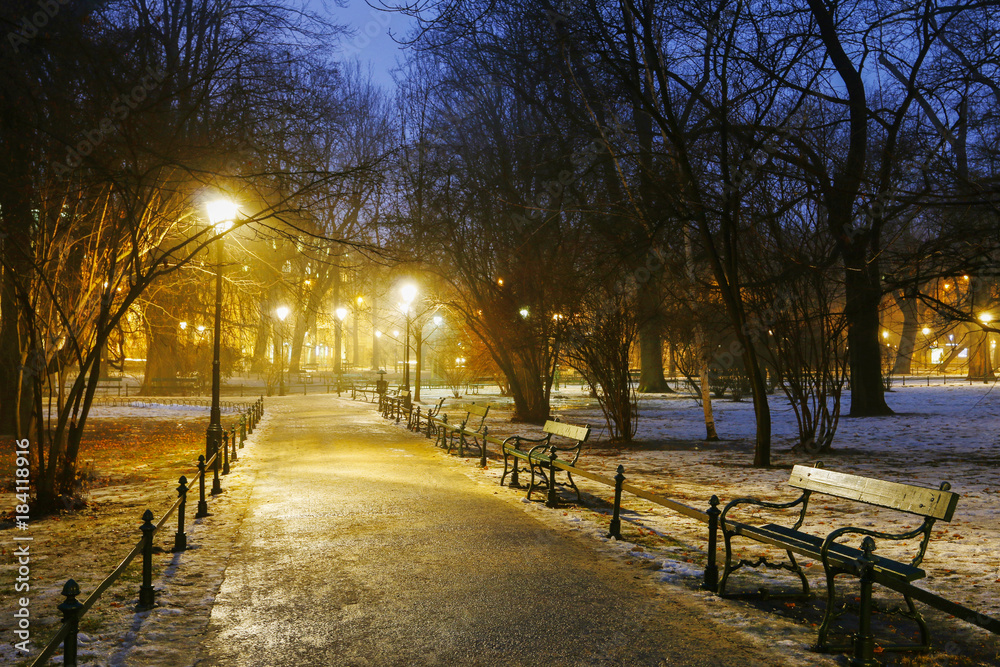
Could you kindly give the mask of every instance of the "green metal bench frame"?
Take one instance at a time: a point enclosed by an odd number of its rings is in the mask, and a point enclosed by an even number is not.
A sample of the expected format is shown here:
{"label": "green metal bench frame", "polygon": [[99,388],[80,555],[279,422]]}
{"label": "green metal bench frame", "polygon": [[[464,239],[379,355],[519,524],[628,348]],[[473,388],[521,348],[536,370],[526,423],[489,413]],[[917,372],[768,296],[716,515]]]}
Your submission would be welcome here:
{"label": "green metal bench frame", "polygon": [[[925,572],[920,567],[936,520],[951,521],[959,496],[949,491],[950,484],[945,482],[935,489],[874,479],[827,470],[818,462],[816,467],[794,465],[788,485],[803,491],[797,499],[786,503],[773,503],[750,498],[737,498],[727,504],[720,516],[726,551],[725,565],[719,585],[719,596],[724,595],[730,574],[745,566],[790,570],[800,577],[803,592],[795,596],[810,596],[809,585],[802,568],[796,560],[796,554],[822,562],[827,582],[827,605],[823,620],[819,628],[815,650],[823,652],[841,652],[853,649],[853,645],[831,645],[828,640],[831,623],[845,612],[836,610],[835,578],[842,573],[863,579],[865,564],[872,555],[837,542],[842,536],[854,534],[882,540],[899,541],[920,539],[915,555],[908,564],[877,556],[872,561],[870,577],[873,582],[898,581],[910,582],[925,577]],[[817,493],[924,517],[921,526],[901,533],[889,533],[849,526],[835,529],[824,538],[801,532],[812,493]],[[800,507],[797,520],[790,527],[773,524],[755,525],[733,521],[727,517],[731,511],[742,505],[778,510]],[[763,555],[755,561],[743,559],[733,562],[732,539],[742,537],[786,550],[788,563],[770,563]],[[909,595],[903,594],[907,609],[889,610],[909,618],[917,624],[921,638],[920,644],[887,644],[880,647],[885,651],[926,651],[931,647],[928,628]],[[860,627],[870,626],[872,604],[863,596],[858,622]]]}
{"label": "green metal bench frame", "polygon": [[[452,451],[457,436],[459,456],[464,456],[466,444],[473,444],[481,456],[485,443],[482,437],[484,435],[485,421],[491,408],[490,404],[480,404],[472,403],[466,409],[465,417],[460,422],[448,423],[447,415],[439,422],[436,445],[446,448],[448,453]],[[466,438],[472,438],[472,443],[468,442]]]}
{"label": "green metal bench frame", "polygon": [[[589,426],[578,426],[550,420],[546,422],[543,428],[544,436],[536,439],[517,435],[511,436],[504,440],[502,448],[504,459],[504,470],[500,482],[501,486],[509,473],[511,477],[509,485],[512,488],[524,488],[519,481],[518,468],[519,460],[528,464],[531,474],[531,481],[528,487],[527,497],[530,501],[532,492],[539,486],[539,482],[548,489],[550,498],[555,499],[556,470],[559,468],[549,465],[554,457],[571,466],[575,465],[580,455],[583,443],[588,439],[591,431]],[[566,471],[567,483],[577,494],[577,502],[581,502],[581,494],[572,477],[570,472]],[[552,441],[553,435],[563,439],[567,444]]]}

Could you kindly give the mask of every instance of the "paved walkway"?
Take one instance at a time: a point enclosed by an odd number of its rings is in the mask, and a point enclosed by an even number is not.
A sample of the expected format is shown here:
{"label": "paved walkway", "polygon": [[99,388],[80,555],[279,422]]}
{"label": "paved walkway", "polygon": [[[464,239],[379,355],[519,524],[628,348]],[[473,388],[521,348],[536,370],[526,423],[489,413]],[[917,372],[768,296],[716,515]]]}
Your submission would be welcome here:
{"label": "paved walkway", "polygon": [[697,608],[652,587],[624,565],[595,554],[592,543],[545,527],[517,506],[441,459],[429,442],[381,419],[370,405],[320,396],[270,400],[272,438],[255,446],[257,477],[202,647],[200,666],[406,665],[573,666],[620,665],[746,667],[782,664],[746,646],[719,637],[723,630],[701,616]]}

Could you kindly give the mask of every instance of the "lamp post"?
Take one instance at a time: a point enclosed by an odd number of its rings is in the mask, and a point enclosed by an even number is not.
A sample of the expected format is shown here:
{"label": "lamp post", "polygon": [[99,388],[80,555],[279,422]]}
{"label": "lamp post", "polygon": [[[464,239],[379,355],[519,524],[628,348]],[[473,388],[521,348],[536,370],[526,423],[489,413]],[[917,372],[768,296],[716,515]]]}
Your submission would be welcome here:
{"label": "lamp post", "polygon": [[404,353],[404,391],[409,392],[410,388],[409,359],[409,348],[410,326],[411,322],[410,317],[410,307],[417,294],[417,288],[414,284],[407,283],[402,286],[401,293],[403,300],[403,306],[405,317],[406,331]]}
{"label": "lamp post", "polygon": [[220,397],[221,379],[220,367],[221,345],[222,274],[223,248],[222,234],[230,229],[237,214],[237,206],[232,201],[221,199],[208,203],[207,210],[209,221],[218,237],[215,244],[217,256],[212,371],[212,404],[210,414],[210,421],[206,436],[206,461],[219,449],[222,442],[223,434],[221,423]]}
{"label": "lamp post", "polygon": [[337,378],[337,383],[338,393],[340,392],[342,381],[342,364],[343,332],[343,323],[348,313],[346,309],[342,307],[338,307],[335,311],[337,322],[337,326],[335,332],[335,356],[334,361]]}
{"label": "lamp post", "polygon": [[357,369],[361,368],[359,333],[359,319],[360,313],[364,305],[364,300],[362,296],[357,296],[353,311],[353,329],[352,333],[353,343],[352,362]]}
{"label": "lamp post", "polygon": [[284,340],[284,322],[290,311],[289,307],[281,306],[275,310],[280,322],[278,329],[279,329],[278,346],[279,396],[285,396],[285,391],[283,368],[283,360],[284,354],[283,350]]}

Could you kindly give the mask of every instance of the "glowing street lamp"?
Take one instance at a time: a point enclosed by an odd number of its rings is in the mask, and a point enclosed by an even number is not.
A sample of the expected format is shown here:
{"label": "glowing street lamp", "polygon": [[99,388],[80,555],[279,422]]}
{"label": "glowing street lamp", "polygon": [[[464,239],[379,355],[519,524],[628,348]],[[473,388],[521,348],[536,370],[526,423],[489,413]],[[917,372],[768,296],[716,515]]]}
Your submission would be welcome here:
{"label": "glowing street lamp", "polygon": [[279,330],[278,353],[279,361],[279,396],[285,396],[285,391],[283,368],[283,361],[284,353],[283,349],[284,343],[284,322],[290,312],[289,308],[285,306],[277,307],[275,312],[281,323],[278,328]]}
{"label": "glowing street lamp", "polygon": [[[210,459],[221,446],[223,438],[223,429],[221,423],[220,396],[221,386],[221,329],[223,242],[221,235],[231,228],[238,213],[238,206],[228,199],[219,199],[206,204],[209,221],[218,236],[216,243],[217,262],[216,268],[215,312],[214,325],[212,370],[212,402],[209,424],[206,437],[206,459]],[[222,491],[213,485],[213,494]],[[214,465],[219,466],[218,459]]]}
{"label": "glowing street lamp", "polygon": [[411,322],[410,317],[410,307],[417,295],[417,286],[411,283],[406,283],[401,288],[401,293],[403,300],[403,308],[405,316],[406,326],[406,332],[404,352],[404,391],[408,393],[410,389],[409,378],[409,349],[410,327]]}
{"label": "glowing street lamp", "polygon": [[342,350],[343,346],[342,341],[343,322],[348,313],[347,309],[343,307],[339,307],[334,311],[338,322],[335,331],[335,339],[334,370],[338,377],[338,393],[340,390],[342,367]]}

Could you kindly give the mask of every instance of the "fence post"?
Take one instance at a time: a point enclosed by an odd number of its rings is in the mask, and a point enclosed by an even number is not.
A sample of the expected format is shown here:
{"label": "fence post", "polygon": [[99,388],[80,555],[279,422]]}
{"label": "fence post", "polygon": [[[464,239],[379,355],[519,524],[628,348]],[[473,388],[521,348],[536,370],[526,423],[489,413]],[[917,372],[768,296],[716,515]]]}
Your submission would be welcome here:
{"label": "fence post", "polygon": [[242,414],[240,418],[240,439],[239,444],[240,448],[244,448],[244,443],[246,439],[247,434],[246,421],[247,423],[246,415]]}
{"label": "fence post", "polygon": [[854,654],[849,663],[850,667],[877,667],[880,663],[874,659],[874,637],[871,630],[872,592],[873,583],[872,574],[874,566],[878,559],[872,553],[875,549],[875,542],[870,536],[866,536],[862,542],[863,555],[857,561],[860,572],[860,592],[859,629],[853,640],[853,646]]}
{"label": "fence post", "polygon": [[63,664],[67,667],[77,667],[77,647],[79,624],[79,610],[84,606],[75,598],[81,592],[77,583],[71,578],[64,585],[61,593],[67,599],[57,607],[63,614],[63,622],[68,625],[68,632],[64,640],[64,660]]}
{"label": "fence post", "polygon": [[615,477],[615,493],[613,509],[613,516],[610,525],[608,537],[618,540],[622,540],[621,531],[620,509],[622,490],[623,484],[625,480],[624,469],[623,465],[619,465],[617,469],[617,473]]}
{"label": "fence post", "polygon": [[213,473],[213,479],[211,495],[217,495],[222,493],[220,474],[220,468],[219,453],[217,449],[212,458],[213,463],[212,467]]}
{"label": "fence post", "polygon": [[429,415],[428,413],[427,420],[426,436],[428,439],[431,437],[432,423],[434,416]]}
{"label": "fence post", "polygon": [[229,460],[229,435],[228,431],[224,430],[222,432],[223,440],[220,444],[222,445],[223,461],[223,466],[222,473],[227,475],[231,472]]}
{"label": "fence post", "polygon": [[445,446],[445,440],[447,432],[446,428],[448,423],[448,415],[444,414],[441,420],[442,426],[438,430],[440,436],[436,440],[435,445]]}
{"label": "fence post", "polygon": [[175,537],[173,552],[178,552],[186,550],[185,518],[187,487],[187,477],[182,475],[179,480],[179,485],[177,489],[179,495],[180,501],[178,508],[178,528]]}
{"label": "fence post", "polygon": [[481,443],[481,451],[480,464],[481,468],[487,468],[487,462],[486,449],[488,433],[488,426],[484,425]]}
{"label": "fence post", "polygon": [[143,524],[140,528],[143,536],[143,545],[142,549],[143,563],[142,584],[139,590],[139,609],[149,609],[153,607],[155,602],[155,591],[152,585],[152,560],[153,534],[156,529],[152,522],[153,513],[148,509],[142,514]]}
{"label": "fence post", "polygon": [[232,448],[231,459],[233,463],[238,462],[237,444],[236,427],[235,422],[231,428],[231,440]]}
{"label": "fence post", "polygon": [[198,467],[200,472],[199,479],[199,486],[200,498],[198,504],[196,515],[196,518],[200,518],[209,516],[205,494],[205,486],[206,464],[204,456],[200,454],[199,458]]}
{"label": "fence post", "polygon": [[[416,406],[416,430],[419,431],[419,427],[421,414],[421,406]],[[412,418],[408,426],[409,430],[413,430],[412,425]],[[413,417],[413,412],[411,408],[410,416]]]}
{"label": "fence post", "polygon": [[708,517],[708,546],[706,567],[704,572],[702,588],[709,591],[714,592],[718,592],[718,569],[716,561],[718,524],[721,511],[717,508],[721,501],[714,493],[710,499],[710,506],[706,513]]}
{"label": "fence post", "polygon": [[556,469],[554,463],[557,458],[557,448],[553,445],[550,449],[549,474],[549,485],[545,505],[550,508],[556,508],[558,505],[558,497],[555,489]]}

